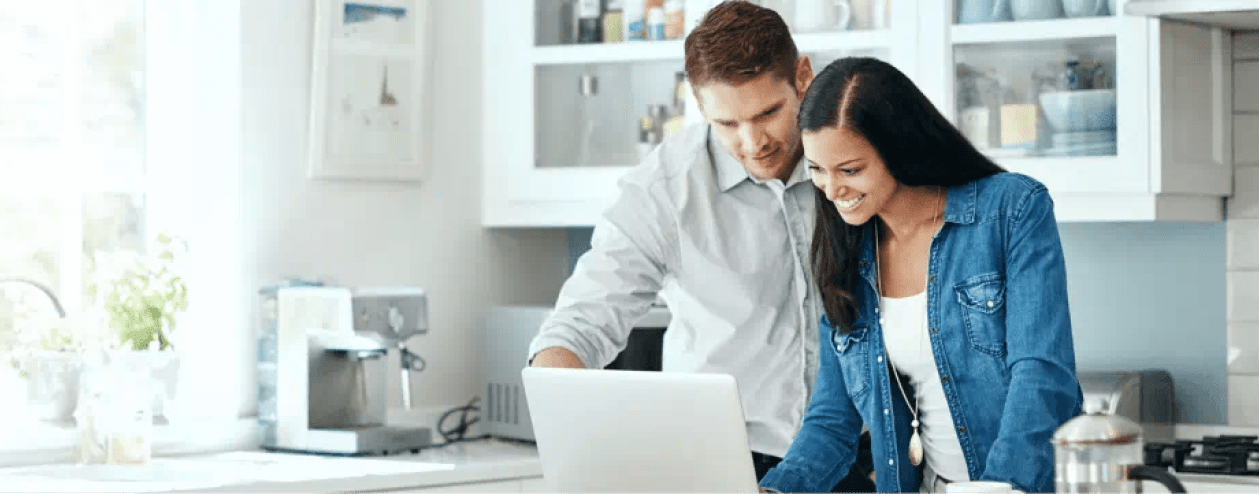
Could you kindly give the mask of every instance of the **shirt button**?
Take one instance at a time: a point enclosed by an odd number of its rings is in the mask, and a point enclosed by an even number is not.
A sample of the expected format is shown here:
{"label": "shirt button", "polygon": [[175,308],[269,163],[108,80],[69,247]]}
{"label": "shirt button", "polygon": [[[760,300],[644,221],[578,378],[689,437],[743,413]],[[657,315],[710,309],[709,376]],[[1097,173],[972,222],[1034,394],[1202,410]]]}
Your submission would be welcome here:
{"label": "shirt button", "polygon": [[890,459],[889,460],[889,465],[894,465],[894,460]]}
{"label": "shirt button", "polygon": [[930,331],[933,335],[934,334],[938,333],[938,328],[933,327],[933,328],[930,329]]}
{"label": "shirt button", "polygon": [[877,307],[875,307],[874,310],[875,313],[878,313],[879,312],[879,308]]}
{"label": "shirt button", "polygon": [[882,362],[883,361],[883,357],[882,356],[878,356],[877,359],[878,362]]}
{"label": "shirt button", "polygon": [[958,431],[962,433],[966,432],[966,428],[963,426],[962,426],[958,428]]}
{"label": "shirt button", "polygon": [[889,414],[889,409],[886,409],[886,407],[883,411],[884,414],[887,415]]}
{"label": "shirt button", "polygon": [[944,382],[949,382],[949,376],[947,375],[941,375],[941,381]]}
{"label": "shirt button", "polygon": [[991,308],[994,306],[994,302],[992,300],[988,300],[990,301],[987,301],[987,307]]}
{"label": "shirt button", "polygon": [[929,277],[929,282],[934,283],[935,283],[936,279],[937,278],[933,275]]}

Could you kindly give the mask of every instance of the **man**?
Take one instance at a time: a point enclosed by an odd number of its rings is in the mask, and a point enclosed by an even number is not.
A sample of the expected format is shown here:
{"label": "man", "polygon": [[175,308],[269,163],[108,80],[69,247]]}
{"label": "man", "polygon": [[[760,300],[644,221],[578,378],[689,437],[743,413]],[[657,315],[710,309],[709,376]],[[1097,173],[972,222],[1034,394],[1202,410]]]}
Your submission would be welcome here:
{"label": "man", "polygon": [[[748,423],[748,433],[758,480],[784,456],[804,416],[817,370],[820,299],[811,279],[809,253],[816,194],[802,156],[796,113],[814,75],[808,57],[799,55],[786,25],[775,12],[743,1],[731,1],[715,6],[685,40],[686,71],[706,124],[687,127],[667,140],[619,182],[620,193],[594,230],[591,250],[582,256],[560,293],[555,310],[529,348],[530,366],[604,368],[624,349],[633,324],[648,311],[659,293],[673,316],[664,338],[662,365],[663,371],[725,373],[736,377]],[[862,461],[836,489],[874,491]]]}

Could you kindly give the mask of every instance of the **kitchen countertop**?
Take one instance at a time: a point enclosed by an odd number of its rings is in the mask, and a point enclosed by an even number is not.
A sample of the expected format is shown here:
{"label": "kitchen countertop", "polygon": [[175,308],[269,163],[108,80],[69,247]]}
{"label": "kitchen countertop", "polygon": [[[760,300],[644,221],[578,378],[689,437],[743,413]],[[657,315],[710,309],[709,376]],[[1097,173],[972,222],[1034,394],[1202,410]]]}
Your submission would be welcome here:
{"label": "kitchen countertop", "polygon": [[423,450],[417,454],[377,457],[345,457],[266,452],[258,450],[153,458],[148,466],[54,464],[0,469],[0,491],[11,492],[300,492],[358,491],[414,488],[528,478],[542,478],[541,465],[534,444],[492,439],[459,443]]}

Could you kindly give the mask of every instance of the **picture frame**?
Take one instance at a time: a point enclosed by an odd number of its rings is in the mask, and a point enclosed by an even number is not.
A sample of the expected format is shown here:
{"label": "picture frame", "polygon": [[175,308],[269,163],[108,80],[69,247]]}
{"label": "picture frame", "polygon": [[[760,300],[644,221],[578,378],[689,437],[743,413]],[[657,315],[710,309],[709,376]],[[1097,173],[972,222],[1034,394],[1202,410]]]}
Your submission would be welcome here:
{"label": "picture frame", "polygon": [[311,179],[325,180],[420,182],[427,176],[426,81],[429,48],[427,40],[429,0],[316,0],[312,65],[308,162],[308,174]]}

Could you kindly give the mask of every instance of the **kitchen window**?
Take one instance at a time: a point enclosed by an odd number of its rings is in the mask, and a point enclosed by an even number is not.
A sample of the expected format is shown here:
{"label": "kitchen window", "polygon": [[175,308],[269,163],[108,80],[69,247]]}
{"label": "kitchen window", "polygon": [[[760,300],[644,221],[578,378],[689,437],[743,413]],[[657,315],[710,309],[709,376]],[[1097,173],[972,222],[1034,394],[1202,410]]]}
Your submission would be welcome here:
{"label": "kitchen window", "polygon": [[[74,313],[84,307],[86,287],[101,270],[101,261],[111,253],[142,250],[145,242],[146,181],[145,141],[144,0],[62,0],[47,2],[0,2],[0,157],[0,277],[20,277],[40,282],[54,290],[67,312]],[[47,298],[31,287],[8,283],[0,286],[0,350],[8,354],[16,344],[17,329],[44,324],[54,310]]]}
{"label": "kitchen window", "polygon": [[[240,0],[46,0],[42,2],[0,0],[0,275],[34,279],[54,289],[68,314],[88,304],[86,288],[110,253],[142,251],[162,231],[188,240],[188,311],[178,320],[181,342],[178,408],[189,412],[181,426],[154,430],[154,454],[221,448],[224,441],[249,440],[252,402],[250,304],[254,300],[244,281],[240,154]],[[0,402],[0,465],[75,458],[75,429],[23,422],[33,419],[12,405],[25,403],[6,354],[14,346],[14,328],[45,321],[54,314],[45,296],[27,285],[0,283]]]}

